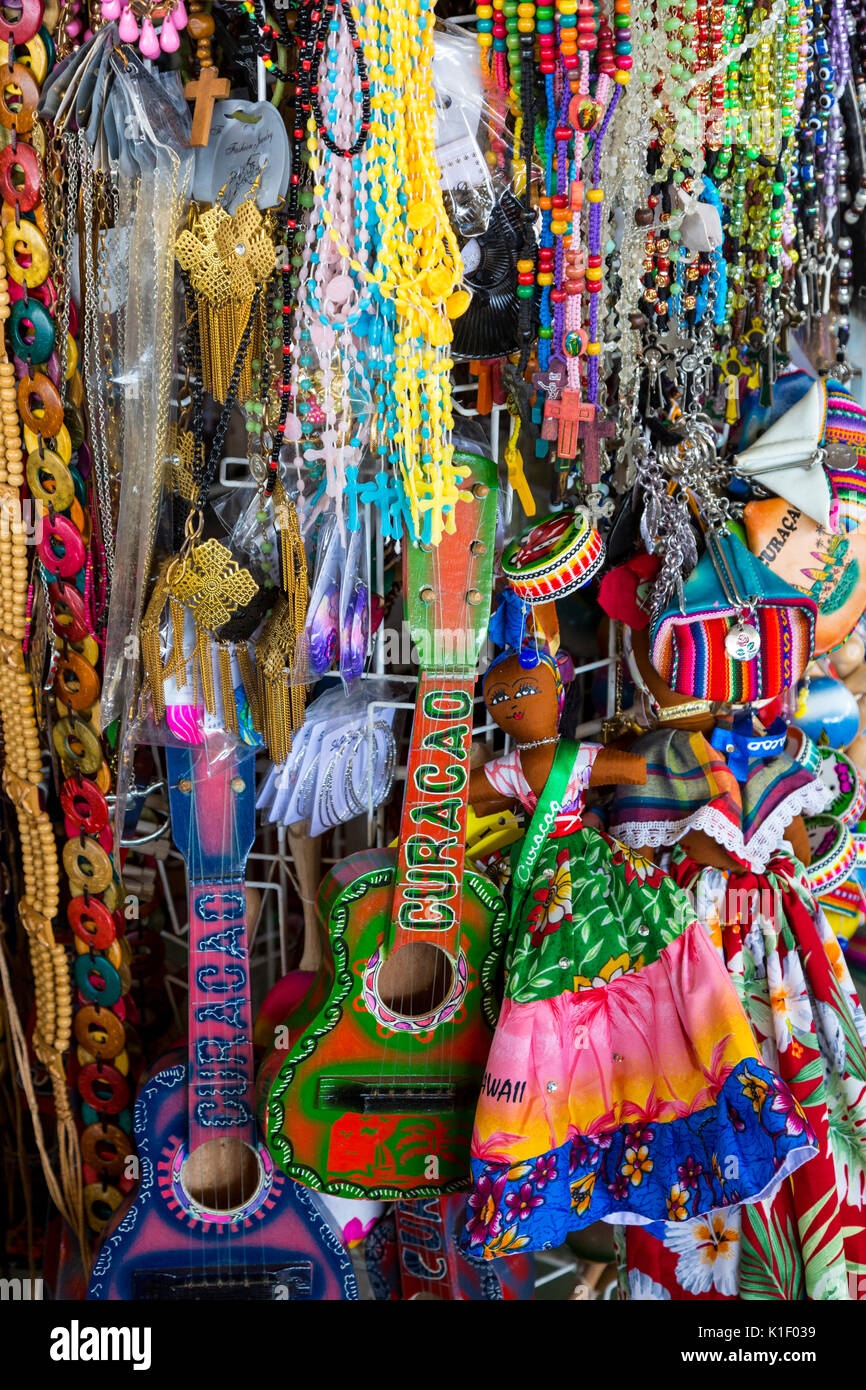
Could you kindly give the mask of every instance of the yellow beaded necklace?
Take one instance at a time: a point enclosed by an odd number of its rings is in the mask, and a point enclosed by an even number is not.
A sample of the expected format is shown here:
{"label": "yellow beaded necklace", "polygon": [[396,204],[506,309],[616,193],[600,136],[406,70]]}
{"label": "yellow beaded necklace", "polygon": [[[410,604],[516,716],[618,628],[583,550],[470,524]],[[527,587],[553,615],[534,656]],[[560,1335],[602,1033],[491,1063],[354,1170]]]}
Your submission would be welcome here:
{"label": "yellow beaded necklace", "polygon": [[459,288],[463,270],[458,243],[446,212],[439,183],[435,147],[436,113],[432,74],[434,15],[429,0],[379,4],[371,0],[363,16],[355,5],[351,11],[361,39],[371,86],[371,123],[365,161],[368,195],[377,213],[377,247],[373,269],[363,266],[340,236],[323,202],[326,190],[320,178],[314,121],[309,121],[307,144],[315,194],[327,233],[352,270],[393,306],[396,318],[392,388],[396,404],[387,437],[370,440],[381,451],[399,455],[399,471],[409,500],[415,532],[420,536],[425,512],[430,512],[430,540],[436,544],[445,528],[453,530],[453,506],[459,496],[460,472],[453,465],[450,359],[446,349],[453,336],[451,321],[468,308],[469,296]]}

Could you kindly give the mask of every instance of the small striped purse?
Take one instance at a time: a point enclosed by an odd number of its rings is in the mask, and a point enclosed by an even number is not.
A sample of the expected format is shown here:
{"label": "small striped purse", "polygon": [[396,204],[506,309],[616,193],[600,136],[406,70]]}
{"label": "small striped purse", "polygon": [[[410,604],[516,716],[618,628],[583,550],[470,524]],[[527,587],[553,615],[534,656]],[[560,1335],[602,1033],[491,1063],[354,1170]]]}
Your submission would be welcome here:
{"label": "small striped purse", "polygon": [[683,587],[684,609],[674,599],[650,625],[650,656],[655,669],[673,692],[707,700],[741,704],[774,698],[798,682],[812,656],[817,607],[813,600],[778,577],[729,530],[706,533],[706,550]]}

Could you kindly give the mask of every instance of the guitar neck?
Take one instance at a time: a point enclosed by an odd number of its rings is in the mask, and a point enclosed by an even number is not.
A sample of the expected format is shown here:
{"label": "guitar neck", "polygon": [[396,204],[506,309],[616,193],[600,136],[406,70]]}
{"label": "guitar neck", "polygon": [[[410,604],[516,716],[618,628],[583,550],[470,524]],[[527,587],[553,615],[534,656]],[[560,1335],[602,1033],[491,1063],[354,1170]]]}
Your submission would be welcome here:
{"label": "guitar neck", "polygon": [[252,1145],[255,1141],[253,1044],[247,935],[245,886],[242,877],[227,881],[191,882],[189,896],[189,1074],[188,1095],[190,1152],[205,1141],[230,1135]]}
{"label": "guitar neck", "polygon": [[455,1265],[455,1253],[449,1240],[446,1215],[450,1207],[449,1199],[434,1198],[417,1202],[397,1201],[394,1207],[402,1296],[405,1301],[422,1298],[452,1301],[459,1297]]}
{"label": "guitar neck", "polygon": [[424,672],[419,683],[401,826],[393,910],[392,952],[409,943],[429,942],[454,956],[459,939],[473,709],[474,675],[435,676]]}
{"label": "guitar neck", "polygon": [[186,749],[170,747],[166,753],[173,838],[187,865],[189,880],[189,1053],[188,1108],[190,1152],[209,1140],[232,1136],[251,1144],[255,1142],[253,1044],[244,872],[255,831],[255,763],[252,749],[214,750],[202,746]]}

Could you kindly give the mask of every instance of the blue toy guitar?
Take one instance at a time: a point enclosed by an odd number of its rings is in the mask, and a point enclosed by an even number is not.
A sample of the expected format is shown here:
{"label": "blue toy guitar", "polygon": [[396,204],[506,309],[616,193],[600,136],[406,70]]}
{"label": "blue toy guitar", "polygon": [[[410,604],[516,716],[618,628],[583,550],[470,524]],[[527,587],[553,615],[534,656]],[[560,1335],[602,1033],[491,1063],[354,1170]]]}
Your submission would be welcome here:
{"label": "blue toy guitar", "polygon": [[246,859],[254,839],[254,751],[232,748],[219,757],[205,744],[192,749],[167,749],[172,832],[187,865],[189,881],[189,1062],[159,1071],[142,1089],[135,1111],[135,1136],[142,1176],[136,1195],[116,1214],[98,1254],[88,1289],[88,1299],[181,1299],[337,1300],[358,1298],[351,1261],[323,1212],[305,1190],[277,1170],[258,1136],[254,1107],[252,1027],[244,875]]}

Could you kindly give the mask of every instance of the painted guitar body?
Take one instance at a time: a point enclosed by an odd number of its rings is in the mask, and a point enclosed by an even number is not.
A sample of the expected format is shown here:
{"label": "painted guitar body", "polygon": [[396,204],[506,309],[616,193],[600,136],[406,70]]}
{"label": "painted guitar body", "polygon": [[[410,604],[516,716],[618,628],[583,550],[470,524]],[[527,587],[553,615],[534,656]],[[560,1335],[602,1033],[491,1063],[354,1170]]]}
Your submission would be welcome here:
{"label": "painted guitar body", "polygon": [[143,1088],[135,1107],[134,1134],[141,1165],[141,1181],[133,1201],[119,1214],[98,1253],[87,1294],[90,1300],[123,1300],[197,1298],[320,1300],[356,1299],[358,1295],[351,1260],[330,1225],[309,1194],[275,1169],[263,1147],[259,1151],[262,1167],[259,1188],[242,1211],[232,1213],[232,1220],[197,1215],[178,1178],[187,1135],[187,1067],[175,1066],[159,1073]]}
{"label": "painted guitar body", "polygon": [[476,1102],[498,1010],[495,986],[505,927],[505,911],[499,893],[484,876],[470,871],[464,875],[457,981],[451,999],[432,1017],[413,1019],[410,1029],[381,1005],[376,992],[376,978],[391,917],[396,859],[394,850],[366,851],[349,857],[327,875],[319,890],[318,909],[329,938],[318,979],[300,1009],[288,1021],[288,1049],[273,1048],[259,1072],[259,1094],[269,1097],[260,1118],[270,1151],[283,1170],[309,1187],[337,1195],[385,1199],[403,1196],[434,1196],[466,1187],[469,1143]]}

